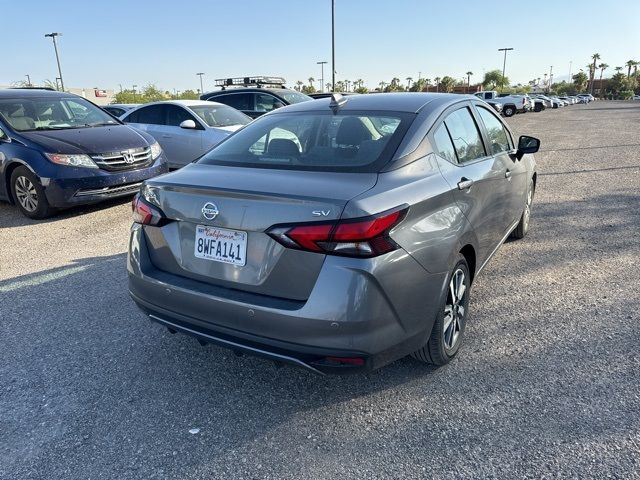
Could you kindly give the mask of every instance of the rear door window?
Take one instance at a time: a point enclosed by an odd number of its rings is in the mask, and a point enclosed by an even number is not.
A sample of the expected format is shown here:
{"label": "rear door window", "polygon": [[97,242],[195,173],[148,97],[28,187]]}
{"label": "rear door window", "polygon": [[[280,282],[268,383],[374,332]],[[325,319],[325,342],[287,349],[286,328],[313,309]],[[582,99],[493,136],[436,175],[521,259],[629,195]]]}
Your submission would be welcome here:
{"label": "rear door window", "polygon": [[459,162],[463,163],[475,160],[486,156],[486,154],[479,130],[471,114],[469,108],[465,107],[451,113],[445,120],[445,124],[451,137]]}
{"label": "rear door window", "polygon": [[450,136],[444,123],[443,122],[436,130],[434,134],[434,146],[437,154],[443,158],[453,163],[457,163],[457,159],[454,147]]}
{"label": "rear door window", "polygon": [[209,99],[213,101],[222,103],[242,111],[254,111],[254,93],[230,93],[227,94],[216,96]]}

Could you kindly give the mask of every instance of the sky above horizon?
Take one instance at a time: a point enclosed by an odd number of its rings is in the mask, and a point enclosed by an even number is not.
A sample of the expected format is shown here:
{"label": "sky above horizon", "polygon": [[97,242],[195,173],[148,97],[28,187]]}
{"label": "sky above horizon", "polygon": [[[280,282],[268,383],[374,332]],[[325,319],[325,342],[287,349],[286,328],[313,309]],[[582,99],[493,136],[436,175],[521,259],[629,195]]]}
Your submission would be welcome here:
{"label": "sky above horizon", "polygon": [[[52,41],[43,34],[54,31],[64,33],[57,40],[65,86],[110,89],[140,87],[151,82],[163,90],[200,89],[198,72],[204,72],[205,91],[213,88],[214,79],[250,75],[282,75],[290,86],[313,77],[319,80],[322,73],[317,61],[329,61],[324,70],[325,84],[331,80],[331,0],[227,1],[188,1],[181,3],[159,0],[152,3],[117,0],[95,3],[72,0],[61,2],[3,0],[2,5],[3,27],[0,31],[0,43],[5,46],[0,76],[0,84],[7,85],[30,76],[33,83],[41,83],[46,79],[55,80],[57,69]],[[442,3],[416,0],[336,0],[336,79],[364,80],[366,87],[376,88],[381,80],[388,83],[392,78],[432,78],[448,75],[461,80],[467,71],[473,71],[472,81],[480,81],[485,71],[502,68],[503,54],[497,48],[514,47],[507,57],[506,74],[514,85],[544,76],[553,64],[554,80],[568,79],[569,73],[584,69],[596,51],[609,66],[605,78],[630,59],[640,60],[640,1],[626,0],[567,2],[540,0],[534,6],[529,2],[483,1],[458,0],[453,8]]]}

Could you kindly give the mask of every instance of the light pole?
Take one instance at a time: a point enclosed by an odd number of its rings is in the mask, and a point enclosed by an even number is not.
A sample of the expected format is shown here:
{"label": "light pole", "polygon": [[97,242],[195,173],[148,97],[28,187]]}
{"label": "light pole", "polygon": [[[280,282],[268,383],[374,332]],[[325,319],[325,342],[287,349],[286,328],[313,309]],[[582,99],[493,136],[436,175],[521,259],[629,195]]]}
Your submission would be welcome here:
{"label": "light pole", "polygon": [[60,82],[61,86],[61,90],[64,91],[64,84],[62,79],[62,75],[60,62],[59,57],[57,46],[56,37],[63,35],[61,34],[63,33],[55,32],[51,32],[53,33],[45,34],[45,37],[49,37],[52,38],[55,52],[56,58],[59,74]]}
{"label": "light pole", "polygon": [[200,78],[200,82],[201,88],[200,90],[201,94],[204,93],[203,88],[203,81],[202,77],[204,74],[204,72],[200,72],[195,75],[198,75]]}
{"label": "light pole", "polygon": [[500,51],[504,51],[504,56],[503,67],[501,83],[502,89],[504,89],[504,84],[506,65],[506,60],[507,52],[515,49],[511,47],[507,48],[502,48],[497,50]]}
{"label": "light pole", "polygon": [[320,65],[321,65],[321,92],[324,93],[324,64],[326,64],[329,62],[325,61],[320,61],[316,63]]}
{"label": "light pole", "polygon": [[571,74],[572,70],[572,61],[570,61],[569,70],[569,82],[573,81],[572,80]]}
{"label": "light pole", "polygon": [[548,92],[550,92],[552,87],[553,73],[553,66],[550,66],[549,81],[549,85]]}
{"label": "light pole", "polygon": [[332,11],[331,9],[332,17],[332,91],[336,92],[335,91],[335,75],[336,71],[335,64],[335,0],[331,0],[332,2]]}
{"label": "light pole", "polygon": [[30,75],[28,74],[26,74],[27,80],[27,86],[30,87],[32,86],[30,78]]}
{"label": "light pole", "polygon": [[137,85],[133,84],[135,85],[132,85],[133,89],[133,98],[134,102],[132,103],[136,103],[136,89]]}

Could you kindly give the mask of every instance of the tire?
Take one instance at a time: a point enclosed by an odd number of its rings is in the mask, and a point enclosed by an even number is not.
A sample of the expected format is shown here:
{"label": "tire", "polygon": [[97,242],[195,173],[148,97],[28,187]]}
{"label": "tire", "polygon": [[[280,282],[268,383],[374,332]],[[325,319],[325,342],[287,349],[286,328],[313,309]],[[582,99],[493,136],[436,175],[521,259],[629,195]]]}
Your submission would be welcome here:
{"label": "tire", "polygon": [[509,117],[513,116],[516,112],[516,110],[514,106],[505,106],[503,110],[503,115],[504,113],[505,117]]}
{"label": "tire", "polygon": [[[449,286],[446,297],[441,304],[428,341],[422,348],[412,354],[412,356],[422,362],[440,366],[447,364],[456,356],[462,343],[467,318],[469,309],[470,277],[468,265],[464,257],[459,255],[455,266],[448,279]],[[451,301],[454,293],[460,297],[457,301]],[[465,286],[460,295],[460,284]]]}
{"label": "tire", "polygon": [[529,182],[527,193],[527,197],[524,209],[519,222],[515,229],[511,232],[511,237],[515,239],[521,239],[525,237],[529,229],[530,223],[530,213],[535,192],[535,185],[532,178]]}
{"label": "tire", "polygon": [[54,210],[48,203],[44,190],[37,176],[31,172],[28,168],[22,166],[17,168],[12,172],[10,180],[10,186],[12,197],[16,205],[23,215],[35,219],[42,219],[51,215]]}

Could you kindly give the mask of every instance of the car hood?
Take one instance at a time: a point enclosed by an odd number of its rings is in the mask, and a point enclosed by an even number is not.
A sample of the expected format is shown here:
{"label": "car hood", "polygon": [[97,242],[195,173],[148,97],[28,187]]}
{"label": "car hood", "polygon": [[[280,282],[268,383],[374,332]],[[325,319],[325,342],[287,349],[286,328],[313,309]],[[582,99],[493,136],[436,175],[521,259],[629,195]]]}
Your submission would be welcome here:
{"label": "car hood", "polygon": [[145,134],[125,125],[113,125],[115,126],[92,127],[86,128],[44,131],[21,132],[22,136],[40,146],[50,153],[73,154],[98,154],[148,146],[153,140]]}

